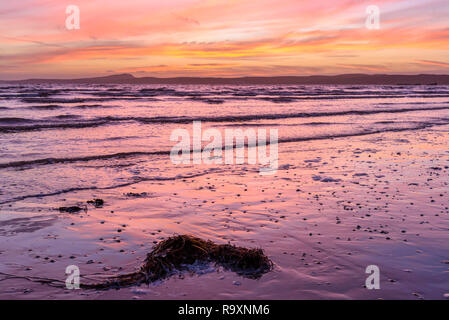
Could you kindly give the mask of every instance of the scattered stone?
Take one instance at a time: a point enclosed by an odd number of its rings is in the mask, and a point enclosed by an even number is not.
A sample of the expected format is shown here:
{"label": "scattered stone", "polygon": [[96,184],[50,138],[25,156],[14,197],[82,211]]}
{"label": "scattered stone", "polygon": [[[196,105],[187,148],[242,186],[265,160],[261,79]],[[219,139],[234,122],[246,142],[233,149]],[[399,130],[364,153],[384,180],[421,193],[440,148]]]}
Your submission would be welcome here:
{"label": "scattered stone", "polygon": [[78,206],[71,206],[69,207],[59,207],[59,211],[62,212],[73,213],[77,213],[84,209]]}
{"label": "scattered stone", "polygon": [[91,200],[88,200],[87,203],[90,204],[94,205],[97,208],[102,207],[104,204],[104,200],[102,199],[95,199]]}

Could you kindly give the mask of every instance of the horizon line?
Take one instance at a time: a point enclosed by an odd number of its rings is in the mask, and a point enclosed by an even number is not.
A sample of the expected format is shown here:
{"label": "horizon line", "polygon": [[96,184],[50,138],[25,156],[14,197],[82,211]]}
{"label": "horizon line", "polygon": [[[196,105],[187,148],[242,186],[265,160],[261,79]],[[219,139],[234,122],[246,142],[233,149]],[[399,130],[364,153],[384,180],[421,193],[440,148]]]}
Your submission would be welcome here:
{"label": "horizon line", "polygon": [[[240,81],[251,81],[247,84],[296,84],[392,84],[392,82],[402,81],[405,82],[396,84],[449,84],[449,74],[422,73],[416,74],[399,74],[377,73],[372,74],[362,73],[351,73],[331,75],[296,75],[274,76],[252,76],[252,75],[236,77],[222,77],[204,76],[200,77],[190,76],[164,77],[146,76],[138,77],[129,72],[109,75],[92,77],[62,78],[30,78],[15,80],[0,80],[3,83],[43,83],[47,82],[66,83],[74,82],[79,83],[113,83],[118,84],[122,83],[147,84],[206,84],[210,81],[210,84],[245,84]],[[419,83],[424,81],[426,83]]]}

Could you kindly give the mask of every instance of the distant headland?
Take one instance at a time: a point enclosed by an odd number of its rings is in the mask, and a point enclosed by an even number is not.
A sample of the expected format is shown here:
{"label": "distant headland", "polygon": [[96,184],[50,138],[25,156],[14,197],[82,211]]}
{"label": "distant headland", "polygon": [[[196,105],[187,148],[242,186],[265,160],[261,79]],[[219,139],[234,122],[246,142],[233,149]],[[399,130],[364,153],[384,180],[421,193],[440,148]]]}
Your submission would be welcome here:
{"label": "distant headland", "polygon": [[118,74],[108,76],[87,78],[67,79],[36,79],[14,80],[2,80],[0,83],[37,84],[41,83],[62,84],[146,84],[164,84],[201,85],[298,85],[319,84],[352,85],[449,85],[449,75],[426,74],[408,75],[366,74],[317,75],[307,76],[286,76],[264,77],[237,77],[231,78],[209,77],[172,77],[168,78],[150,77],[136,77],[131,74]]}

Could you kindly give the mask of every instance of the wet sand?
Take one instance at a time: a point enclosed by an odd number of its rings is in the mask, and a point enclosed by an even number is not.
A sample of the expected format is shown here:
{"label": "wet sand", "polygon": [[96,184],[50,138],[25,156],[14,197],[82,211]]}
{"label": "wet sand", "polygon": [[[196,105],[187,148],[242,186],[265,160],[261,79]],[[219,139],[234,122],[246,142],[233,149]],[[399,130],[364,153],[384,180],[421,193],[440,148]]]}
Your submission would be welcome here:
{"label": "wet sand", "polygon": [[[449,290],[449,205],[448,196],[449,146],[448,125],[415,131],[388,132],[363,136],[285,143],[279,145],[279,170],[275,176],[260,176],[256,165],[225,165],[222,170],[212,167],[206,174],[178,179],[146,181],[106,190],[79,190],[51,196],[29,198],[0,205],[0,272],[26,277],[42,277],[65,281],[65,267],[76,264],[81,270],[82,282],[137,270],[156,243],[174,234],[191,234],[220,244],[229,242],[238,246],[262,248],[275,265],[274,269],[258,280],[247,279],[211,265],[195,266],[192,270],[149,285],[105,291],[61,289],[19,278],[0,277],[0,298],[5,299],[359,299],[445,299]],[[380,268],[380,290],[367,290],[364,286],[366,277],[365,268],[374,264]],[[106,202],[100,209],[88,204],[87,209],[74,214],[58,212],[60,206],[85,205],[86,199],[102,198]],[[184,165],[181,172],[196,172],[196,167]]]}

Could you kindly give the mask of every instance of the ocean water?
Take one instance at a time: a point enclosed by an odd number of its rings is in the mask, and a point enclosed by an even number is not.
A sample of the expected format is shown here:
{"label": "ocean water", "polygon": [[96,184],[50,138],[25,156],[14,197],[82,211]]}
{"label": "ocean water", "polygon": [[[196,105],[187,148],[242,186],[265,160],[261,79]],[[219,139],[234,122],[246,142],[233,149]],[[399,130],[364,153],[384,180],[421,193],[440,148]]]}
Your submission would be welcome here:
{"label": "ocean water", "polygon": [[[190,233],[222,243],[228,242],[249,247],[262,247],[275,264],[275,270],[258,280],[244,279],[227,271],[167,280],[164,284],[145,289],[142,298],[435,298],[442,298],[448,287],[447,245],[449,226],[447,193],[449,110],[449,86],[334,86],[328,85],[280,86],[44,85],[0,85],[0,237],[1,271],[23,276],[29,266],[34,276],[46,276],[63,280],[67,264],[80,264],[86,274],[135,270],[154,243],[176,233]],[[174,145],[169,136],[176,129],[192,130],[193,121],[201,121],[202,129],[277,129],[279,137],[279,171],[274,175],[260,176],[258,164],[177,164],[170,162],[170,151]],[[371,264],[380,265],[383,290],[364,290],[365,268]],[[3,297],[19,298],[31,284],[15,279],[0,282],[5,289]],[[59,206],[86,205],[86,201],[96,197],[106,200],[103,208],[87,208],[79,214],[60,213]],[[42,298],[61,297],[59,291],[33,284],[31,297]],[[96,297],[133,297],[136,289],[124,289],[113,293],[89,293]]]}
{"label": "ocean water", "polygon": [[[192,132],[192,121],[201,121],[203,129],[215,128],[223,132],[227,128],[274,128],[278,130],[280,143],[336,137],[350,137],[374,133],[407,130],[416,130],[443,125],[449,123],[449,87],[445,86],[216,86],[188,86],[60,85],[4,85],[0,90],[0,139],[1,151],[0,166],[1,186],[0,203],[41,195],[54,194],[68,190],[112,187],[141,179],[173,178],[178,175],[182,179],[182,169],[173,166],[169,158],[169,152],[176,142],[170,141],[170,134],[174,129],[184,128]],[[187,175],[211,169],[212,166],[188,167],[184,170]]]}

